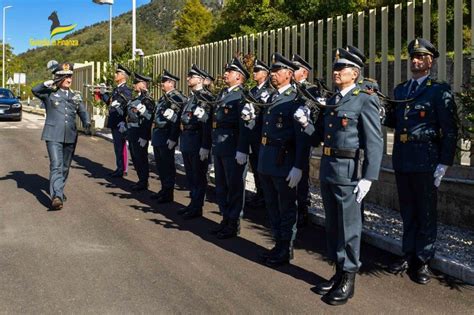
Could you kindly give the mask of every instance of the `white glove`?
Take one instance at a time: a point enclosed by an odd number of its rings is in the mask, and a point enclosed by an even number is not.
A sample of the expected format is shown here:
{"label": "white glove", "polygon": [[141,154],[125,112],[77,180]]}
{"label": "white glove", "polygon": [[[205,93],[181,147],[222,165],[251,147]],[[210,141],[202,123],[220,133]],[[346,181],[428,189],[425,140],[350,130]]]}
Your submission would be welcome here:
{"label": "white glove", "polygon": [[169,139],[166,141],[166,142],[168,146],[168,149],[171,150],[175,147],[176,143],[176,142]]}
{"label": "white glove", "polygon": [[439,187],[442,179],[444,176],[446,172],[448,167],[447,165],[439,164],[438,164],[435,171],[433,175],[435,179],[434,184],[437,187]]}
{"label": "white glove", "polygon": [[206,112],[203,108],[198,106],[195,110],[194,112],[194,116],[196,116],[200,121],[204,122],[206,121],[208,116]]}
{"label": "white glove", "polygon": [[115,107],[115,108],[120,106],[121,105],[119,101],[115,100],[111,103],[112,108],[113,107]]}
{"label": "white glove", "polygon": [[168,109],[167,108],[163,114],[163,117],[168,120],[174,123],[177,119],[177,115],[176,115],[175,111],[169,108]]}
{"label": "white glove", "polygon": [[306,106],[300,106],[296,111],[293,116],[295,120],[299,122],[302,126],[302,127],[306,128],[307,127],[309,123],[310,111]]}
{"label": "white glove", "polygon": [[140,138],[138,140],[139,144],[141,147],[145,147],[147,143],[147,140]]}
{"label": "white glove", "polygon": [[123,133],[127,130],[125,122],[121,121],[123,122],[121,122],[116,126],[119,128],[119,132],[122,133]]}
{"label": "white glove", "polygon": [[208,159],[210,150],[202,148],[200,148],[199,153],[201,162],[202,161],[203,161],[207,159]]}
{"label": "white glove", "polygon": [[72,101],[76,104],[82,103],[83,102],[82,95],[79,93],[75,93],[73,97],[72,96]]}
{"label": "white glove", "polygon": [[45,87],[51,88],[54,83],[54,81],[52,80],[48,80],[43,83]]}
{"label": "white glove", "polygon": [[105,94],[106,92],[106,87],[105,83],[100,83],[99,85],[100,89],[100,91],[99,89],[100,94]]}
{"label": "white glove", "polygon": [[359,204],[360,203],[369,191],[372,183],[370,180],[365,179],[361,179],[357,184],[357,185],[353,191],[353,193],[357,193],[356,200]]}
{"label": "white glove", "polygon": [[140,103],[140,104],[137,105],[136,108],[138,112],[142,115],[144,114],[146,110],[146,106]]}
{"label": "white glove", "polygon": [[244,153],[237,151],[236,154],[235,158],[238,164],[240,165],[244,165],[247,161],[247,159],[248,155]]}
{"label": "white glove", "polygon": [[290,182],[288,184],[289,188],[293,188],[297,186],[302,177],[302,170],[297,168],[293,167],[290,171],[289,175],[287,176],[286,181]]}
{"label": "white glove", "polygon": [[264,102],[268,102],[267,101],[270,95],[267,91],[265,91],[260,95],[260,99],[264,101]]}
{"label": "white glove", "polygon": [[241,116],[244,121],[250,121],[255,119],[256,118],[254,105],[250,103],[246,103],[243,108],[241,112]]}

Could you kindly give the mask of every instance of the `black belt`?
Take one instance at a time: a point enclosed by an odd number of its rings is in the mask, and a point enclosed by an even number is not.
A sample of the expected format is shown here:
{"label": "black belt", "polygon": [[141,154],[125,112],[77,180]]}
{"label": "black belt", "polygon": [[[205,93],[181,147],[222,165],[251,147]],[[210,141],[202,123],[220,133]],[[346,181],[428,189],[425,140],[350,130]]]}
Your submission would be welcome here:
{"label": "black belt", "polygon": [[345,158],[352,159],[357,157],[359,149],[337,149],[329,147],[323,147],[323,155],[326,156],[338,158]]}
{"label": "black belt", "polygon": [[293,141],[289,140],[275,139],[271,139],[265,136],[262,136],[261,140],[261,144],[266,145],[279,147],[286,146],[288,147],[293,145]]}
{"label": "black belt", "polygon": [[434,134],[424,134],[418,135],[406,133],[402,133],[397,135],[396,134],[396,138],[402,143],[417,141],[420,142],[434,142],[438,140],[438,135]]}
{"label": "black belt", "polygon": [[200,130],[201,128],[201,126],[195,125],[182,125],[182,129],[185,130]]}
{"label": "black belt", "polygon": [[238,129],[238,126],[234,124],[230,123],[218,123],[214,121],[212,124],[213,129]]}

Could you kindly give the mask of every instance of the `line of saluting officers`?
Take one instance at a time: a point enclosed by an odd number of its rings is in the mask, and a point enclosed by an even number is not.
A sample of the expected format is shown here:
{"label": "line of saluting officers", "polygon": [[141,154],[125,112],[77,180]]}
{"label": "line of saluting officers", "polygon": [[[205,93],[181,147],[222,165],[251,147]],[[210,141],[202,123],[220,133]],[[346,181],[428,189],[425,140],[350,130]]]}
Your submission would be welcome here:
{"label": "line of saluting officers", "polygon": [[[327,253],[335,268],[335,273],[328,281],[317,284],[315,291],[330,305],[344,304],[353,297],[356,272],[360,269],[360,249],[362,225],[361,202],[378,176],[383,153],[382,124],[395,129],[393,161],[404,228],[403,243],[404,256],[388,268],[393,273],[407,271],[414,281],[425,285],[430,279],[428,265],[435,252],[437,189],[448,167],[453,161],[456,143],[455,105],[449,86],[430,77],[430,69],[439,52],[428,40],[417,38],[408,44],[413,78],[395,87],[395,101],[385,108],[386,114],[381,117],[382,110],[376,82],[362,77],[361,72],[366,60],[362,52],[353,46],[337,49],[333,67],[334,91],[327,91],[319,80],[312,84],[307,81],[312,68],[304,59],[296,55],[290,60],[278,53],[273,54],[271,67],[256,59],[253,68],[253,77],[257,84],[249,93],[243,87],[251,75],[236,57],[225,66],[223,79],[226,86],[216,97],[207,87],[214,78],[194,64],[186,76],[191,95],[187,98],[175,88],[178,77],[163,69],[161,80],[162,96],[156,104],[147,92],[152,78],[134,73],[134,89],[139,95],[131,101],[131,90],[124,84],[131,72],[119,64],[115,78],[117,86],[111,94],[103,93],[102,99],[110,105],[109,122],[113,134],[117,168],[110,176],[120,177],[124,175],[123,149],[125,133],[129,142],[131,157],[140,180],[131,187],[135,191],[146,190],[148,186],[148,141],[152,143],[162,190],[151,195],[159,204],[173,201],[175,178],[175,149],[178,142],[182,153],[191,202],[178,213],[188,220],[202,216],[207,180],[207,173],[212,153],[215,172],[216,200],[223,219],[211,233],[221,240],[238,236],[245,200],[245,181],[248,161],[252,168],[257,190],[249,205],[266,207],[275,246],[259,255],[267,266],[276,267],[286,264],[293,258],[293,247],[297,226],[305,226],[310,197],[308,190],[310,148],[323,145],[320,172],[320,186],[326,217]],[[311,95],[304,97],[303,90]]]}

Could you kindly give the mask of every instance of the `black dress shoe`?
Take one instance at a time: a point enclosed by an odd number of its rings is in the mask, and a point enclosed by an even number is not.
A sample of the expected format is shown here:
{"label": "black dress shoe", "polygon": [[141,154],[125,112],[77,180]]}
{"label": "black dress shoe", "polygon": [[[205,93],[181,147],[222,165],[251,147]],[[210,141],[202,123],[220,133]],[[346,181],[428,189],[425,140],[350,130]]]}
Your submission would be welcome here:
{"label": "black dress shoe", "polygon": [[117,172],[110,175],[112,178],[119,178],[123,177],[123,172]]}
{"label": "black dress shoe", "polygon": [[419,284],[426,284],[430,282],[431,278],[431,276],[428,265],[427,263],[423,263],[418,269],[413,272],[412,277],[415,282]]}
{"label": "black dress shoe", "polygon": [[51,210],[61,210],[63,206],[63,202],[60,197],[54,197],[52,200],[51,206]]}
{"label": "black dress shoe", "polygon": [[278,250],[266,260],[265,264],[268,266],[273,268],[281,266],[288,264],[293,257],[293,249],[290,245],[290,241],[281,241],[281,244]]}
{"label": "black dress shoe", "polygon": [[202,209],[196,210],[198,209],[192,209],[183,214],[183,219],[188,220],[190,220],[196,218],[202,217]]}
{"label": "black dress shoe", "polygon": [[387,271],[390,273],[395,274],[399,274],[404,272],[408,270],[409,269],[410,261],[411,260],[409,256],[404,256],[397,259],[397,260],[390,265],[388,266]]}
{"label": "black dress shoe", "polygon": [[264,262],[266,262],[266,260],[273,256],[280,250],[281,244],[279,241],[277,241],[272,249],[263,251],[260,253],[259,254],[259,259]]}
{"label": "black dress shoe", "polygon": [[222,219],[220,223],[219,223],[217,227],[213,228],[210,230],[210,234],[215,235],[216,235],[224,229],[228,223],[228,219]]}
{"label": "black dress shoe", "polygon": [[338,268],[336,268],[336,273],[327,281],[319,283],[311,290],[317,294],[322,295],[323,295],[327,294],[339,281],[341,279],[342,271]]}
{"label": "black dress shoe", "polygon": [[161,196],[163,192],[161,189],[160,191],[156,193],[152,193],[150,197],[150,199],[159,199]]}
{"label": "black dress shoe", "polygon": [[148,184],[146,183],[139,183],[132,185],[131,190],[134,191],[143,191],[148,189]]}
{"label": "black dress shoe", "polygon": [[66,202],[67,200],[67,198],[65,194],[63,194],[63,202]]}
{"label": "black dress shoe", "polygon": [[174,201],[174,197],[173,190],[163,190],[159,193],[160,195],[157,199],[156,197],[156,202],[160,204],[172,202]]}
{"label": "black dress shoe", "polygon": [[240,234],[240,226],[238,221],[229,220],[227,225],[220,231],[216,235],[218,239],[228,239],[234,237],[235,237]]}
{"label": "black dress shoe", "polygon": [[340,280],[327,294],[322,297],[322,300],[326,303],[332,305],[342,305],[346,303],[349,299],[353,297],[354,293],[355,279],[356,273],[343,272]]}
{"label": "black dress shoe", "polygon": [[179,215],[183,215],[192,209],[189,205],[185,207],[178,210],[177,213]]}

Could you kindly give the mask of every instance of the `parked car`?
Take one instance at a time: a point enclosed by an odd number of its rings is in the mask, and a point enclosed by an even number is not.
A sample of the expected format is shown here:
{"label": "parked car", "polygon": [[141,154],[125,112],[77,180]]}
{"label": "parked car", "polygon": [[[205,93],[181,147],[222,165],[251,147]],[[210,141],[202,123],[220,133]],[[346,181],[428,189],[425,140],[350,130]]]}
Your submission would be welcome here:
{"label": "parked car", "polygon": [[8,89],[0,88],[0,118],[6,118],[18,121],[21,121],[22,117],[22,106],[19,97],[15,97],[13,93]]}

